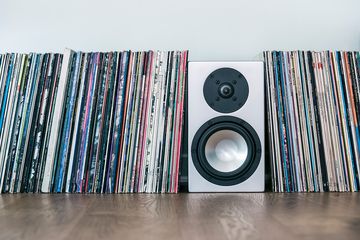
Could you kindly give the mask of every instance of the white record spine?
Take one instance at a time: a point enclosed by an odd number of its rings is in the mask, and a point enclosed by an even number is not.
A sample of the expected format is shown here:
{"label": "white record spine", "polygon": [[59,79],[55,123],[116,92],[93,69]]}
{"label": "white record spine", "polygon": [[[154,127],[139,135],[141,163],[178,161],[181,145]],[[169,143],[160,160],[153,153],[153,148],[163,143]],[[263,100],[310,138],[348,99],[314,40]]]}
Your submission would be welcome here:
{"label": "white record spine", "polygon": [[57,93],[57,97],[55,105],[51,128],[48,150],[46,157],[46,162],[41,191],[46,193],[51,191],[50,190],[51,183],[53,171],[53,166],[55,159],[56,153],[56,149],[58,145],[58,135],[60,131],[61,125],[59,119],[61,119],[62,113],[63,113],[66,94],[67,84],[67,80],[68,72],[70,61],[72,55],[72,51],[70,49],[66,49],[64,53],[63,62],[61,70],[58,88]]}

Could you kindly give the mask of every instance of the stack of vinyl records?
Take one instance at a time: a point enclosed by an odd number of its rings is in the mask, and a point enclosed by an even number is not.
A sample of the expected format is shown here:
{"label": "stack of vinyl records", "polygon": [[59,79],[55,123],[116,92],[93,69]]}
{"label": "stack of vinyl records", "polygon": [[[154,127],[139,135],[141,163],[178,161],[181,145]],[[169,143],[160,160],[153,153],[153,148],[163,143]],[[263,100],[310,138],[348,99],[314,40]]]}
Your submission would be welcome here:
{"label": "stack of vinyl records", "polygon": [[0,186],[1,192],[65,192],[94,193],[167,192],[172,193],[177,192],[181,141],[183,125],[183,114],[187,59],[188,51],[108,52],[96,52],[92,53],[76,52],[67,49],[63,54],[0,54],[0,61]]}
{"label": "stack of vinyl records", "polygon": [[360,110],[360,52],[337,52],[333,51],[317,52],[302,51],[282,52],[276,52],[264,52],[266,76],[266,80],[268,139],[269,156],[271,161],[272,183],[273,190],[279,192],[311,192],[334,191],[359,191],[360,153],[360,134],[359,130]]}

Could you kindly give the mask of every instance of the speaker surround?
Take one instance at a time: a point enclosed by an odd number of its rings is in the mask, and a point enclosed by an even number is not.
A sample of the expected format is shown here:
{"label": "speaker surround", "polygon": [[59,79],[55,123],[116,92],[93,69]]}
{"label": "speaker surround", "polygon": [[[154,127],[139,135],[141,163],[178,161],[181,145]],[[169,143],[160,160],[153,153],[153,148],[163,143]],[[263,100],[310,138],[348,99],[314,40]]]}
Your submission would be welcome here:
{"label": "speaker surround", "polygon": [[189,131],[188,135],[189,163],[189,192],[219,192],[264,191],[264,159],[263,155],[264,131],[264,103],[263,62],[189,62],[189,92],[188,97],[189,112],[188,123]]}

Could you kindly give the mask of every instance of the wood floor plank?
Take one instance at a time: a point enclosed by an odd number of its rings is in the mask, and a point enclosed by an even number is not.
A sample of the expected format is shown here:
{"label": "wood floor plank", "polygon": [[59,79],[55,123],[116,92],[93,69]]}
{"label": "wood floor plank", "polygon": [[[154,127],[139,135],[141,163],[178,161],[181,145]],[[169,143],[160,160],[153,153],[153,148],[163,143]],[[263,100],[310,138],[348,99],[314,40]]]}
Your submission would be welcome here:
{"label": "wood floor plank", "polygon": [[360,235],[360,193],[287,194],[269,193],[209,194],[187,194],[122,194],[114,195],[72,194],[32,194],[0,195],[0,239],[140,239],[273,239],[358,239]]}
{"label": "wood floor plank", "polygon": [[24,196],[21,194],[16,194],[10,195],[6,194],[4,195],[0,195],[0,209],[4,208],[10,205],[10,204],[14,204],[15,203]]}
{"label": "wood floor plank", "polygon": [[[88,208],[88,202],[94,200],[85,195],[65,195],[29,194],[24,194],[22,198],[17,200],[16,204],[12,204],[0,210],[0,239],[63,239],[68,231],[75,225],[81,216]],[[9,195],[5,197],[10,197],[13,195]]]}

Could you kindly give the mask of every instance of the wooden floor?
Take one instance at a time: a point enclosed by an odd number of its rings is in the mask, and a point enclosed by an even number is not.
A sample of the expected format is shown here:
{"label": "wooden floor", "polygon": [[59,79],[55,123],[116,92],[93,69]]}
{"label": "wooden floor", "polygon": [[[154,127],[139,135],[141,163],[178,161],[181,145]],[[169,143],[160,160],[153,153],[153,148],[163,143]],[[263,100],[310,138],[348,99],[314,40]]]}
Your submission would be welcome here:
{"label": "wooden floor", "polygon": [[360,194],[355,193],[293,194],[281,194],[269,193],[247,194],[178,194],[156,195],[152,194],[126,195],[66,195],[30,194],[0,195],[0,239],[121,239],[278,239],[360,239]]}

